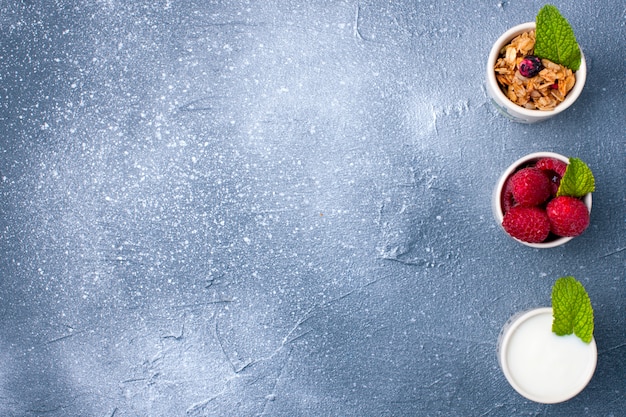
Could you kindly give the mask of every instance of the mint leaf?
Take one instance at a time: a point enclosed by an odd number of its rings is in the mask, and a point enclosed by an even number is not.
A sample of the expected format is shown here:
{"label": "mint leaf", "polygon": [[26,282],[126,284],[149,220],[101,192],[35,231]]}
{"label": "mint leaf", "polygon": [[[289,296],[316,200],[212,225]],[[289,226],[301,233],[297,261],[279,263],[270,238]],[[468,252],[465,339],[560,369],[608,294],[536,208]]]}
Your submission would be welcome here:
{"label": "mint leaf", "polygon": [[592,306],[588,295],[582,284],[573,277],[569,276],[567,277],[559,278],[555,283],[552,290],[552,298],[553,318],[552,331],[560,336],[568,335],[573,333],[586,343],[590,343],[593,337],[594,323],[594,318]]}
{"label": "mint leaf", "polygon": [[547,59],[555,63],[560,64],[574,71],[579,69],[581,61],[581,53],[572,28],[567,20],[563,17],[555,6],[551,5],[546,5],[540,9],[536,18],[536,41],[534,49],[535,55],[541,58]]}
{"label": "mint leaf", "polygon": [[591,169],[581,160],[577,158],[570,158],[569,163],[563,176],[557,191],[557,196],[561,196],[564,195],[579,198],[595,190],[595,180]]}

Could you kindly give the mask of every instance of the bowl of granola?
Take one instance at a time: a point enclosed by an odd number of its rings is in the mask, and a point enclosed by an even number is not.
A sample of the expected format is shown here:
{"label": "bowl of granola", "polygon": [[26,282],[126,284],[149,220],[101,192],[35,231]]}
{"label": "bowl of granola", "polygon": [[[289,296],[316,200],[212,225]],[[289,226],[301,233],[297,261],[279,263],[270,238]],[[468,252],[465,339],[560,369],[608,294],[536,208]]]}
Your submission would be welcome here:
{"label": "bowl of granola", "polygon": [[491,49],[487,64],[487,91],[493,103],[500,113],[514,121],[522,123],[534,123],[544,121],[555,116],[569,108],[581,94],[585,83],[587,70],[584,56],[580,50],[580,63],[576,71],[545,58],[537,58],[535,49],[536,37],[536,22],[528,22],[513,27],[500,36]]}

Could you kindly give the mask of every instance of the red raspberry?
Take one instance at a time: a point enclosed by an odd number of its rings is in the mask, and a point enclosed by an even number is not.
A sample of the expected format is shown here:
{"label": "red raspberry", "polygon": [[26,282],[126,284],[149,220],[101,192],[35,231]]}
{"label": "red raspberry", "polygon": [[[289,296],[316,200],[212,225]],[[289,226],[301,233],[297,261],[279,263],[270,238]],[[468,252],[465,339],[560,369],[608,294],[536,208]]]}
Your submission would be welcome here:
{"label": "red raspberry", "polygon": [[588,227],[590,220],[589,212],[582,200],[568,196],[560,196],[551,200],[547,205],[546,210],[550,223],[550,229],[556,235],[564,237],[574,237],[580,235]]}
{"label": "red raspberry", "polygon": [[520,170],[513,174],[510,180],[512,189],[513,197],[518,205],[525,206],[535,206],[544,203],[551,195],[552,187],[550,178],[542,171],[534,167],[528,167]]}
{"label": "red raspberry", "polygon": [[545,172],[549,176],[551,180],[552,196],[555,196],[559,187],[561,179],[563,176],[567,167],[567,163],[557,159],[548,157],[540,159],[536,164],[535,167]]}
{"label": "red raspberry", "polygon": [[507,213],[511,207],[515,206],[515,201],[513,197],[513,193],[511,183],[511,179],[510,177],[505,181],[501,198],[501,205],[503,213]]}
{"label": "red raspberry", "polygon": [[517,239],[530,243],[539,243],[545,241],[549,234],[550,230],[550,224],[546,211],[538,207],[532,207],[514,206],[504,216],[502,226],[508,234]]}
{"label": "red raspberry", "polygon": [[535,165],[535,167],[541,170],[546,171],[551,171],[557,174],[562,178],[564,174],[568,164],[560,160],[553,158],[547,157],[539,160]]}

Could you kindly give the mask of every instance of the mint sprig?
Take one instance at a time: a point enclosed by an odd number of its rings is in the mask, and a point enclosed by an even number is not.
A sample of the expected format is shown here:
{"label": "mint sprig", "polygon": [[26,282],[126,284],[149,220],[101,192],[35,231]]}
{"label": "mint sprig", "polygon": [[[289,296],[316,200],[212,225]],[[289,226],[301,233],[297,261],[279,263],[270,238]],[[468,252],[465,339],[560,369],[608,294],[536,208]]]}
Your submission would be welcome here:
{"label": "mint sprig", "polygon": [[541,58],[547,59],[555,63],[560,64],[574,71],[579,69],[581,62],[581,52],[572,28],[567,20],[563,17],[555,6],[547,4],[541,8],[536,17],[536,38],[534,50],[535,55]]}
{"label": "mint sprig", "polygon": [[557,192],[557,196],[570,196],[579,198],[591,192],[595,191],[595,180],[592,171],[583,161],[578,158],[570,158],[565,172],[561,180]]}
{"label": "mint sprig", "polygon": [[552,291],[552,298],[553,318],[552,331],[560,336],[569,335],[573,333],[586,343],[590,343],[593,337],[594,325],[594,318],[592,306],[588,295],[583,285],[572,276],[560,278],[555,282]]}

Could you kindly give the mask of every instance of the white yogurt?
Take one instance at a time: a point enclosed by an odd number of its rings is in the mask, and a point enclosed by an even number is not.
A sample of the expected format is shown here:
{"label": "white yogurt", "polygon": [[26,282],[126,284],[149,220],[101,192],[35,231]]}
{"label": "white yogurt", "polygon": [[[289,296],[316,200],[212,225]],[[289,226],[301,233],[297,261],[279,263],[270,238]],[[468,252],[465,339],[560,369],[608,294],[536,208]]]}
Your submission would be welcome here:
{"label": "white yogurt", "polygon": [[593,376],[597,361],[597,347],[594,339],[589,343],[582,342],[576,335],[558,336],[552,332],[552,308],[539,308],[514,316],[504,327],[498,343],[498,356],[501,367],[507,379],[514,389],[526,398],[541,403],[556,403],[565,401],[573,397],[583,390]]}

